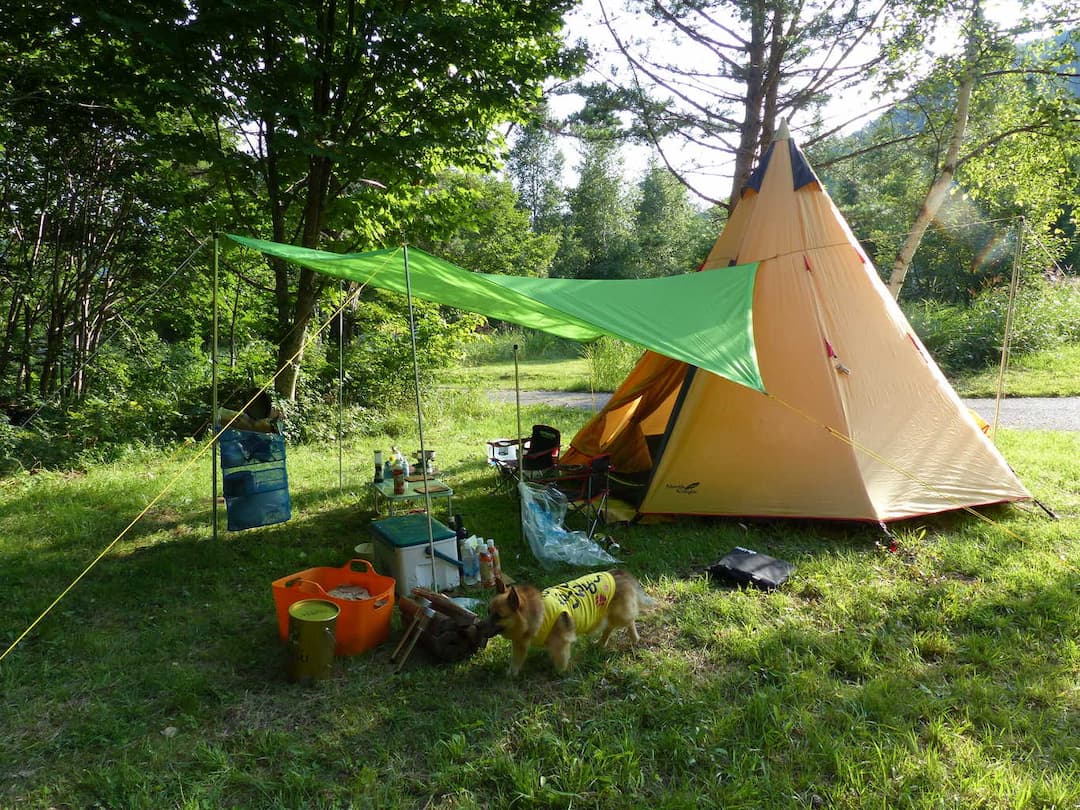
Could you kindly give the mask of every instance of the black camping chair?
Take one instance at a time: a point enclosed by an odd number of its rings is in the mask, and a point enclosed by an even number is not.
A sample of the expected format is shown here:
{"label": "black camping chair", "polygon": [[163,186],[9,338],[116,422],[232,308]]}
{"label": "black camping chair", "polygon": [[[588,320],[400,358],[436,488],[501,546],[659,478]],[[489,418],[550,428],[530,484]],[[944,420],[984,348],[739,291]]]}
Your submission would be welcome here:
{"label": "black camping chair", "polygon": [[531,436],[523,439],[500,439],[488,441],[488,460],[498,473],[497,488],[516,494],[516,485],[519,469],[523,478],[531,480],[544,478],[550,476],[561,451],[561,434],[559,430],[550,426],[538,424],[533,426]]}
{"label": "black camping chair", "polygon": [[561,434],[559,430],[550,426],[537,424],[532,427],[531,436],[524,445],[521,460],[521,467],[522,477],[530,480],[543,478],[551,474],[557,463],[561,449]]}
{"label": "black camping chair", "polygon": [[572,465],[559,465],[555,467],[553,476],[544,481],[566,495],[568,504],[567,516],[574,514],[581,516],[585,523],[587,537],[592,538],[604,514],[610,492],[609,474],[611,470],[610,454],[601,454],[590,458],[584,464]]}

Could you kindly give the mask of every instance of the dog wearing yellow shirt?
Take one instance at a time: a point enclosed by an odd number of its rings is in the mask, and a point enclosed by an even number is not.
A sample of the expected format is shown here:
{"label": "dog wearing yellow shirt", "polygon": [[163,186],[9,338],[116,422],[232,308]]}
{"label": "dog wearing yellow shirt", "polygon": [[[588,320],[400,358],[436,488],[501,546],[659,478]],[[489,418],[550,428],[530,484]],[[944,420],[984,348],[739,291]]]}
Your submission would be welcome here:
{"label": "dog wearing yellow shirt", "polygon": [[528,585],[515,585],[492,599],[489,606],[488,624],[492,635],[500,634],[512,642],[510,675],[515,676],[520,672],[530,647],[546,647],[557,672],[564,672],[569,668],[572,646],[580,634],[601,633],[600,645],[606,647],[613,632],[621,628],[626,628],[633,643],[639,642],[636,620],[644,604],[649,601],[636,578],[624,571],[616,570],[608,572],[596,572],[542,591]]}

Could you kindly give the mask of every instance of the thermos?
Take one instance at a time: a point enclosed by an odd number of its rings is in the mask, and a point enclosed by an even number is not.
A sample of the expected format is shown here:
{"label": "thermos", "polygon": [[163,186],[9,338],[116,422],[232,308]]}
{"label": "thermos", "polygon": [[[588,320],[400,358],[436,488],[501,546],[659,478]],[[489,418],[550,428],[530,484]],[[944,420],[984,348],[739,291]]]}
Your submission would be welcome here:
{"label": "thermos", "polygon": [[374,483],[381,483],[384,479],[383,455],[381,450],[374,451]]}

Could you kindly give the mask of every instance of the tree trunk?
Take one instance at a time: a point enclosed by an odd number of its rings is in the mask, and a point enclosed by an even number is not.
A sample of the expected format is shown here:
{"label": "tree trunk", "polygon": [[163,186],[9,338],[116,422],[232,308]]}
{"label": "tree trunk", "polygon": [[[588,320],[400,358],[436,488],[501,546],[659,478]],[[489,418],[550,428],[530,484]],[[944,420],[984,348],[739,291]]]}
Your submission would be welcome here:
{"label": "tree trunk", "polygon": [[956,110],[945,159],[941,168],[931,185],[913,224],[894,261],[888,284],[890,292],[894,299],[898,298],[913,258],[927,229],[939,211],[952,186],[958,164],[960,149],[964,139],[968,121],[971,97],[976,81],[977,67],[975,63],[978,34],[982,20],[980,1],[973,3],[970,25],[967,34],[965,71],[957,89]]}
{"label": "tree trunk", "polygon": [[734,210],[752,171],[761,141],[762,117],[765,100],[765,60],[766,56],[765,29],[766,21],[764,9],[760,3],[754,3],[752,7],[750,40],[747,44],[746,50],[748,69],[746,77],[746,94],[744,100],[744,117],[740,127],[740,140],[736,152],[732,189],[729,201],[729,211]]}

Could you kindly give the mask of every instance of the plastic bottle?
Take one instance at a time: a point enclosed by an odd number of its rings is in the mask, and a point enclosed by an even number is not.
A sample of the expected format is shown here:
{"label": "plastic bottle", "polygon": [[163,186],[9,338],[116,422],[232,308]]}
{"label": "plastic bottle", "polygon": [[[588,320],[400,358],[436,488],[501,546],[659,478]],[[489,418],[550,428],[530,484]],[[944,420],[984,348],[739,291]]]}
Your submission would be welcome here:
{"label": "plastic bottle", "polygon": [[480,582],[483,587],[494,587],[494,573],[492,557],[487,547],[481,544],[479,552]]}
{"label": "plastic bottle", "polygon": [[499,552],[495,544],[493,539],[489,539],[487,549],[492,559],[493,577],[496,580],[501,580],[502,576],[501,561]]}
{"label": "plastic bottle", "polygon": [[477,552],[476,537],[469,537],[463,543],[464,554],[463,559],[463,577],[466,585],[476,585],[479,581],[479,563]]}
{"label": "plastic bottle", "polygon": [[393,490],[395,495],[401,495],[405,493],[405,473],[400,460],[400,456],[396,457],[392,468]]}

